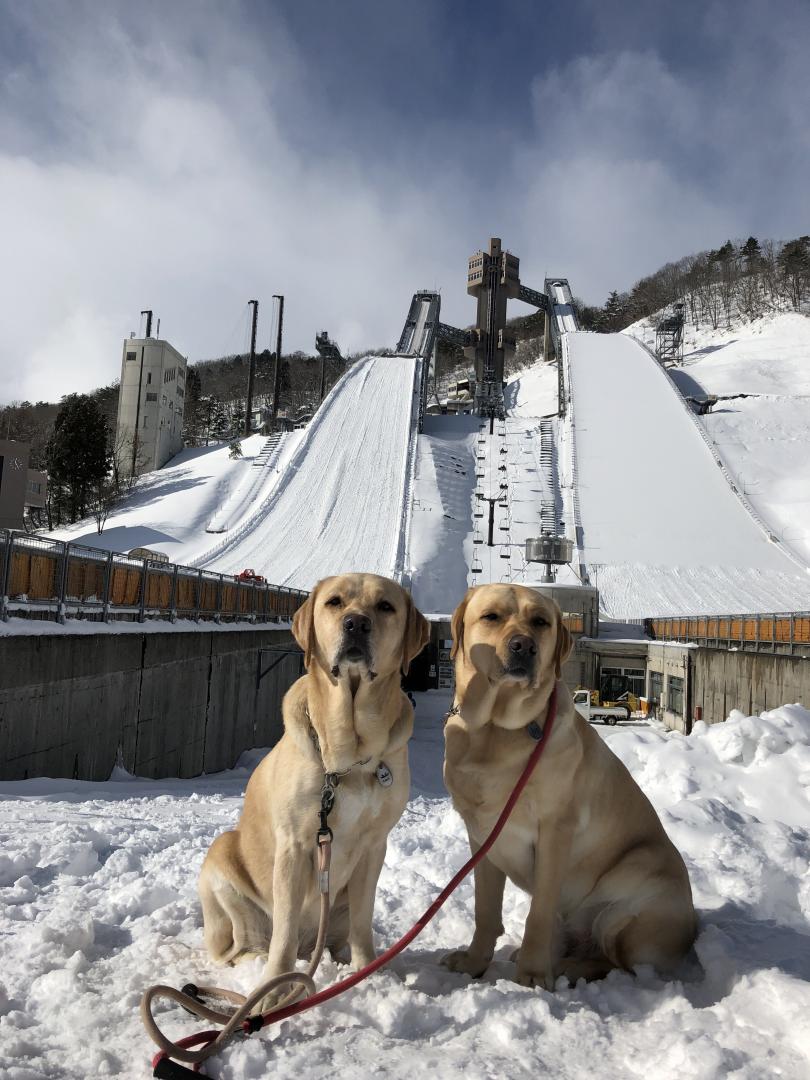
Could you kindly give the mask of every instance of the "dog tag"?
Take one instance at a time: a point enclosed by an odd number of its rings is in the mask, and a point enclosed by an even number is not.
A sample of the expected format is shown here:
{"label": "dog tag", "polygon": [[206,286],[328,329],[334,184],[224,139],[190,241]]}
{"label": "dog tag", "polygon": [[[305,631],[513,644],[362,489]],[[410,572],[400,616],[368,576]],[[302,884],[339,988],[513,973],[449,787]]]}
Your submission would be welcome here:
{"label": "dog tag", "polygon": [[375,771],[376,777],[379,783],[383,787],[390,787],[393,783],[393,775],[391,771],[385,763],[381,761]]}

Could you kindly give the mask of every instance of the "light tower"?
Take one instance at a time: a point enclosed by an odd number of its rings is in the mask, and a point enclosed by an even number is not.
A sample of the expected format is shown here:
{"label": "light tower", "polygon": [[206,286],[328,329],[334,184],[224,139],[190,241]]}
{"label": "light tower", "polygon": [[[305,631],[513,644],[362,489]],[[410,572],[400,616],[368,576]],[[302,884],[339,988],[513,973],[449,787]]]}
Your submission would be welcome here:
{"label": "light tower", "polygon": [[480,415],[503,415],[503,384],[506,359],[514,353],[515,341],[505,332],[507,299],[517,299],[520,293],[519,258],[502,250],[500,238],[491,238],[488,252],[481,250],[470,257],[468,264],[467,292],[477,298],[477,314],[474,344],[464,349],[465,357],[474,362],[476,378],[476,408]]}

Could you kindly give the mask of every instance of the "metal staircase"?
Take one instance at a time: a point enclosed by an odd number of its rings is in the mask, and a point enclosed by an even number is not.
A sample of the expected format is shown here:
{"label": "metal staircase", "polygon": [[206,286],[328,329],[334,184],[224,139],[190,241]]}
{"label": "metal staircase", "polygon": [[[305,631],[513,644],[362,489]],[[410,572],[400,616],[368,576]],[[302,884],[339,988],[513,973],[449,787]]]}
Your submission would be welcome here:
{"label": "metal staircase", "polygon": [[283,436],[283,432],[277,431],[267,438],[261,450],[253,462],[252,468],[263,468],[267,466],[275,450],[278,448]]}

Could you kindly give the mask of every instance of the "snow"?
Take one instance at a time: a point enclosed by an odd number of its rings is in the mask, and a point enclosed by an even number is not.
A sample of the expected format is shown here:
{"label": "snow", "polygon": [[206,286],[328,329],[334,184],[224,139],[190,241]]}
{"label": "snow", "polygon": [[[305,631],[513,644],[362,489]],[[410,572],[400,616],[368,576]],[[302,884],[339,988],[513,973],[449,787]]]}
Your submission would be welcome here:
{"label": "snow", "polygon": [[[782,542],[810,564],[810,318],[796,313],[784,313],[738,323],[731,329],[697,328],[687,322],[683,366],[671,370],[672,377],[685,395],[716,394],[722,399],[711,413],[697,418],[717,447],[718,453],[740,489]],[[646,320],[624,331],[654,346],[654,324]]]}
{"label": "snow", "polygon": [[538,362],[519,372],[508,380],[504,398],[507,414],[515,416],[538,417],[556,415],[558,410],[558,376],[556,362]]}
{"label": "snow", "polygon": [[[414,600],[422,610],[432,613],[451,613],[468,586],[503,581],[531,584],[541,581],[543,567],[525,562],[525,541],[542,532],[541,511],[543,503],[561,504],[553,482],[553,473],[544,470],[541,460],[541,410],[556,413],[556,368],[538,364],[510,380],[505,396],[506,420],[496,422],[491,435],[488,422],[474,416],[427,416],[418,443],[411,536],[408,554]],[[489,502],[491,498],[496,500],[492,546],[488,546]],[[572,570],[563,566],[557,579],[561,583],[579,583]],[[554,441],[552,424],[549,438]]]}
{"label": "snow", "polygon": [[[808,793],[810,789],[810,711],[792,704],[752,718],[735,712],[723,726],[698,725],[688,738],[639,724],[597,729],[647,792],[688,865],[700,920],[696,952],[670,982],[645,969],[636,976],[615,972],[605,981],[549,992],[516,986],[508,954],[519,943],[528,898],[508,885],[504,908],[505,933],[488,974],[477,982],[437,966],[442,952],[468,942],[473,923],[472,882],[467,880],[416,942],[388,968],[346,995],[273,1031],[232,1045],[205,1069],[208,1076],[229,1080],[280,1074],[316,1078],[370,1075],[397,1078],[417,1072],[436,1077],[658,1077],[675,1080],[810,1076],[810,932]],[[260,961],[229,970],[212,968],[203,951],[195,878],[210,841],[236,820],[245,783],[262,752],[250,752],[231,772],[189,780],[145,781],[117,772],[106,784],[47,779],[0,783],[0,1077],[4,1080],[147,1076],[152,1047],[139,1024],[138,1003],[144,987],[155,982],[214,981],[246,992],[260,975]],[[417,695],[417,727],[411,750],[413,798],[392,835],[378,891],[374,922],[378,948],[393,943],[415,920],[469,854],[465,832],[441,785],[443,693]],[[180,1035],[205,1026],[177,1010],[160,1016],[170,1033]],[[327,959],[318,976],[319,987],[339,978],[340,969]]]}
{"label": "snow", "polygon": [[308,589],[325,576],[341,572],[364,571],[396,576],[402,572],[403,555],[401,539],[407,531],[411,492],[412,446],[418,414],[418,378],[420,361],[412,357],[366,357],[356,362],[334,387],[311,422],[301,442],[286,465],[271,495],[243,525],[231,531],[218,546],[196,557],[193,564],[222,573],[236,573],[248,566],[275,584]]}
{"label": "snow", "polygon": [[143,623],[136,621],[114,620],[109,622],[67,617],[64,623],[36,618],[12,617],[5,621],[0,620],[0,636],[29,636],[118,634],[181,633],[243,632],[253,629],[288,629],[290,624],[286,622],[252,622],[247,618],[235,621],[215,623],[205,619],[199,620],[178,618],[173,621],[161,618],[152,618],[147,615]]}
{"label": "snow", "polygon": [[[100,536],[91,518],[48,534],[54,537],[108,550],[126,551],[139,545],[166,552],[172,561],[230,574],[249,567],[276,584],[308,589],[322,577],[342,571],[361,570],[401,577],[409,519],[417,410],[417,377],[421,361],[413,357],[366,357],[356,362],[332,389],[306,430],[289,432],[263,468],[253,468],[267,440],[259,434],[242,440],[243,458],[233,461],[225,445],[184,451],[163,468],[144,476],[110,516]],[[228,528],[220,537],[205,531],[211,526]]]}
{"label": "snow", "polygon": [[731,486],[684,401],[655,360],[629,335],[568,334],[566,338],[574,416],[567,429],[573,443],[578,523],[583,529],[584,558],[600,591],[600,601],[606,616],[619,619],[652,616],[736,613],[810,609],[810,580],[800,565],[768,537],[767,527],[755,518]]}
{"label": "snow", "polygon": [[[222,444],[201,448],[186,449],[174,457],[162,468],[144,475],[110,514],[103,532],[99,534],[92,518],[49,532],[48,536],[106,550],[125,551],[141,546],[165,552],[173,562],[185,563],[194,550],[211,542],[205,531],[209,521],[245,480],[254,477],[253,463],[266,441],[264,436],[254,435],[241,440],[243,458],[231,459],[227,445]],[[263,470],[267,482],[275,482],[275,473]]]}

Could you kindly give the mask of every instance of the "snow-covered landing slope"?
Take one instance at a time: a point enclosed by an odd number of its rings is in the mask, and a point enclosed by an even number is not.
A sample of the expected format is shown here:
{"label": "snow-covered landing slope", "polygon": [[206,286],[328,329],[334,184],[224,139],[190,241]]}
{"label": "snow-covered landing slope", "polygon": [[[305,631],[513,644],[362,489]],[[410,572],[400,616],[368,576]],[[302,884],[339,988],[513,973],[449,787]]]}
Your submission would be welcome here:
{"label": "snow-covered landing slope", "polygon": [[575,453],[577,491],[585,560],[600,591],[601,604],[608,617],[619,618],[728,612],[795,610],[810,608],[810,579],[766,534],[732,490],[687,406],[658,364],[636,341],[625,335],[578,334],[566,335],[573,406],[572,434]]}
{"label": "snow-covered landing slope", "polygon": [[410,490],[418,413],[418,377],[420,360],[400,357],[366,357],[357,362],[337,383],[317,413],[269,499],[219,544],[195,558],[195,565],[232,574],[249,567],[274,583],[308,589],[324,576],[340,572],[367,571],[396,576],[402,573],[411,494]]}
{"label": "snow-covered landing slope", "polygon": [[[260,1035],[232,1043],[205,1071],[220,1080],[243,1080],[271,1076],[324,1080],[373,1076],[393,1080],[416,1076],[440,1080],[499,1078],[698,1080],[810,1077],[810,966],[807,785],[810,711],[789,705],[753,719],[735,713],[728,722],[685,737],[635,725],[609,731],[608,742],[647,793],[689,868],[700,923],[695,962],[666,982],[648,969],[552,993],[516,985],[510,954],[519,943],[529,898],[507,884],[504,908],[505,930],[489,972],[477,982],[439,966],[442,953],[468,943],[473,927],[473,885],[468,878],[414,944],[390,965],[347,994]],[[46,779],[0,784],[0,1072],[4,1080],[146,1078],[152,1047],[137,1016],[140,994],[150,983],[214,983],[247,992],[260,979],[261,960],[218,969],[205,956],[195,878],[212,838],[236,822],[247,777],[261,755],[252,751],[235,771],[191,780],[144,781],[120,775],[105,784]],[[410,748],[414,794],[390,840],[375,902],[374,925],[378,949],[389,946],[410,927],[469,855],[466,833],[441,785],[442,715],[450,700],[435,692],[417,696],[416,732]],[[176,1037],[208,1026],[175,1008],[161,1015],[161,1024]],[[326,955],[316,981],[322,988],[346,974]]]}
{"label": "snow-covered landing slope", "polygon": [[[711,413],[698,417],[740,489],[781,540],[810,564],[810,317],[796,313],[778,313],[745,322],[738,316],[730,328],[718,329],[686,322],[683,366],[671,369],[671,376],[685,395],[717,394],[721,399]],[[655,318],[634,324],[623,331],[653,347]]]}

